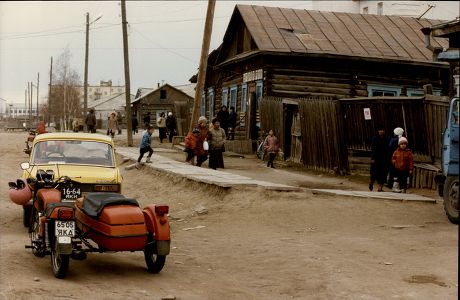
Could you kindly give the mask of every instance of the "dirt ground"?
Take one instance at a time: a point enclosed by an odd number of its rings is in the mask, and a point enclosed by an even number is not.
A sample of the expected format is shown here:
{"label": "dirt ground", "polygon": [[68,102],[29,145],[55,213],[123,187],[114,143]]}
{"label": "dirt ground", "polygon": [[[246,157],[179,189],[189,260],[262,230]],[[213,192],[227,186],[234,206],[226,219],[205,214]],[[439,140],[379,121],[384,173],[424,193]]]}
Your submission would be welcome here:
{"label": "dirt ground", "polygon": [[[142,206],[152,203],[166,203],[170,205],[172,248],[162,273],[154,275],[147,272],[142,252],[90,254],[85,261],[71,260],[69,272],[64,280],[55,279],[52,273],[49,256],[38,258],[23,246],[31,242],[22,223],[22,208],[9,201],[7,182],[20,177],[19,163],[28,159],[22,151],[27,133],[8,133],[0,132],[0,299],[271,299],[458,299],[458,226],[450,224],[444,213],[441,200],[431,191],[409,191],[435,197],[440,200],[435,204],[401,202],[397,201],[312,194],[310,187],[364,190],[368,187],[363,180],[301,172],[285,168],[269,169],[252,157],[243,158],[225,157],[226,171],[260,179],[305,187],[300,192],[279,192],[250,188],[223,189],[193,182],[144,168],[140,170],[124,170],[124,164],[120,166],[124,179],[124,195],[138,199]],[[162,154],[182,161],[183,153]],[[116,144],[125,144],[123,135],[115,138]],[[195,212],[204,208],[208,210],[205,215]]]}

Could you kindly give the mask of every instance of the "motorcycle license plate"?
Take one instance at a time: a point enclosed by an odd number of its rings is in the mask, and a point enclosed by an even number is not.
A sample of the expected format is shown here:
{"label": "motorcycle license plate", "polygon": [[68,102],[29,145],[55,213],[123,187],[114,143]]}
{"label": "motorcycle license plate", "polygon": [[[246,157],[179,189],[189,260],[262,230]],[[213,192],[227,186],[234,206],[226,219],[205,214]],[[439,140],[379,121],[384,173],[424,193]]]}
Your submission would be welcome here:
{"label": "motorcycle license plate", "polygon": [[66,200],[75,200],[80,197],[81,197],[81,189],[78,187],[73,186],[71,187],[67,187],[62,189],[62,198]]}
{"label": "motorcycle license plate", "polygon": [[75,234],[75,222],[73,221],[62,221],[56,220],[55,227],[55,234],[57,237],[62,236],[73,237]]}

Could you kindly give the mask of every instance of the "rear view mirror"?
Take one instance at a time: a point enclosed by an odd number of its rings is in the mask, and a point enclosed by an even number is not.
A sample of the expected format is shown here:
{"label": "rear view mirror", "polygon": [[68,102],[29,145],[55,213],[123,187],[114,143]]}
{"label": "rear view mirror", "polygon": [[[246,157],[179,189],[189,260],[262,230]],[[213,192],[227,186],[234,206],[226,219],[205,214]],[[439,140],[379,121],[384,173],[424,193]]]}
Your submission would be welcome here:
{"label": "rear view mirror", "polygon": [[25,163],[21,163],[20,166],[22,170],[26,170],[30,168],[30,164],[27,162],[23,162]]}

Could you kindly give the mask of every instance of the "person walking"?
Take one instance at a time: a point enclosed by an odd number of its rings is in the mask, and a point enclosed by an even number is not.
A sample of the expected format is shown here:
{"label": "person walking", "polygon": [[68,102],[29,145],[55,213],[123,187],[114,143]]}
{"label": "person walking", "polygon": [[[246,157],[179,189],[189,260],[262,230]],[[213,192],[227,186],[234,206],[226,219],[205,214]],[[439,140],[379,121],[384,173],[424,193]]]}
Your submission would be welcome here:
{"label": "person walking", "polygon": [[152,139],[151,137],[153,133],[154,129],[154,127],[150,125],[149,125],[142,138],[140,146],[140,154],[138,158],[137,162],[135,166],[137,168],[139,168],[141,164],[141,161],[145,153],[149,153],[146,159],[146,163],[151,163],[151,157],[153,153],[153,150],[151,146]]}
{"label": "person walking", "polygon": [[132,125],[133,135],[137,133],[138,133],[138,120],[135,114],[133,114],[131,119]]}
{"label": "person walking", "polygon": [[187,134],[184,141],[185,147],[184,151],[186,154],[186,162],[191,164],[194,165],[194,159],[197,153],[196,152],[197,148],[197,144],[200,137],[200,130],[197,128],[193,128],[193,130]]}
{"label": "person walking", "polygon": [[372,138],[371,149],[371,158],[370,175],[369,190],[372,192],[375,181],[377,181],[378,187],[378,192],[383,192],[383,186],[386,181],[388,172],[388,158],[390,157],[389,146],[389,141],[385,134],[385,130],[382,126],[378,126],[378,134]]}
{"label": "person walking", "polygon": [[213,128],[209,129],[208,135],[209,147],[209,168],[215,169],[220,168],[224,168],[223,153],[225,151],[224,144],[226,136],[224,129],[220,127],[220,122],[218,118],[215,118],[212,120]]}
{"label": "person walking", "polygon": [[408,148],[408,141],[406,137],[401,137],[398,142],[399,146],[393,154],[392,159],[392,163],[394,167],[394,171],[397,178],[397,182],[399,183],[399,187],[394,187],[393,190],[395,192],[401,193],[406,193],[407,187],[407,178],[413,174],[414,163],[413,160],[413,156],[412,152]]}
{"label": "person walking", "polygon": [[88,113],[85,119],[85,123],[87,127],[87,131],[90,133],[95,133],[96,131],[96,119],[95,112],[94,108],[90,108]]}
{"label": "person walking", "polygon": [[163,139],[166,139],[166,123],[165,114],[166,113],[162,112],[159,117],[157,121],[157,125],[159,130],[159,135],[160,143],[163,143]]}
{"label": "person walking", "polygon": [[168,112],[168,115],[166,119],[166,125],[168,133],[169,141],[171,144],[173,139],[173,138],[176,134],[177,126],[177,121],[175,117],[172,112]]}
{"label": "person walking", "polygon": [[394,172],[394,168],[392,162],[391,162],[394,151],[398,148],[398,144],[399,140],[403,135],[404,134],[404,130],[400,127],[396,127],[393,131],[394,135],[395,136],[391,138],[389,142],[389,171],[388,182],[387,187],[392,188],[393,188],[394,180],[395,176]]}
{"label": "person walking", "polygon": [[147,112],[147,114],[143,119],[144,128],[146,131],[149,125],[150,125],[151,119],[150,112]]}
{"label": "person walking", "polygon": [[118,124],[117,117],[115,112],[112,112],[108,120],[108,127],[107,134],[114,138],[115,134],[116,130],[117,132]]}
{"label": "person walking", "polygon": [[277,137],[276,137],[273,129],[270,129],[267,138],[265,139],[264,148],[269,155],[269,159],[267,165],[267,167],[275,168],[273,163],[279,151],[279,142]]}
{"label": "person walking", "polygon": [[227,109],[227,106],[223,105],[217,114],[217,119],[219,120],[220,124],[220,128],[222,128],[227,136],[228,132],[228,123],[229,113]]}
{"label": "person walking", "polygon": [[202,167],[201,166],[208,158],[208,149],[205,149],[204,144],[207,143],[208,130],[206,117],[202,116],[200,116],[198,120],[197,128],[199,129],[200,133],[198,140],[197,138],[196,149],[196,161],[197,159],[196,166]]}
{"label": "person walking", "polygon": [[117,112],[117,125],[118,135],[121,135],[122,133],[122,126],[121,128],[123,121],[123,116],[121,112]]}
{"label": "person walking", "polygon": [[235,109],[232,105],[232,107],[230,107],[228,121],[228,139],[230,140],[234,140],[236,126],[237,120],[237,115],[235,111]]}

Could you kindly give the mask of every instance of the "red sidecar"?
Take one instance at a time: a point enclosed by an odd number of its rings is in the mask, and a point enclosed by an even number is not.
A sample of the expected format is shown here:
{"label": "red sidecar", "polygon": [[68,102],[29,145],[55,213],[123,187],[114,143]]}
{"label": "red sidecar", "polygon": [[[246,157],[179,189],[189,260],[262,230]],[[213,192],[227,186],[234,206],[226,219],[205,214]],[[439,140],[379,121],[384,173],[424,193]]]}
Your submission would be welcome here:
{"label": "red sidecar", "polygon": [[75,204],[75,219],[80,238],[85,239],[90,239],[98,245],[97,252],[110,251],[144,251],[146,261],[149,271],[157,273],[162,269],[165,261],[165,256],[169,254],[170,248],[170,228],[167,214],[169,209],[168,205],[148,205],[142,211],[136,199],[125,198],[123,195],[115,193],[88,193],[85,198],[79,198]]}

